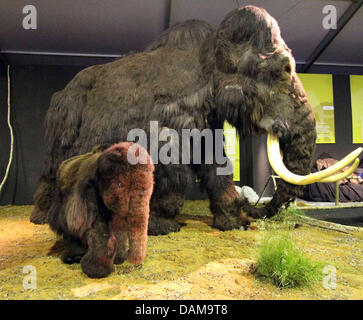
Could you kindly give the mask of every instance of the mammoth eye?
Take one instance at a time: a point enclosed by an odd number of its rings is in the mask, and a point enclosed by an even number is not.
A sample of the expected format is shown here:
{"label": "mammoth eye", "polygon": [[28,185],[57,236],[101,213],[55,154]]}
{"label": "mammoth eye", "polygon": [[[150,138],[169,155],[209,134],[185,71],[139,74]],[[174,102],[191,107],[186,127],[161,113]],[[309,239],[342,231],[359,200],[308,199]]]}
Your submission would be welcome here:
{"label": "mammoth eye", "polygon": [[123,185],[122,183],[118,183],[118,187],[120,188],[124,186]]}

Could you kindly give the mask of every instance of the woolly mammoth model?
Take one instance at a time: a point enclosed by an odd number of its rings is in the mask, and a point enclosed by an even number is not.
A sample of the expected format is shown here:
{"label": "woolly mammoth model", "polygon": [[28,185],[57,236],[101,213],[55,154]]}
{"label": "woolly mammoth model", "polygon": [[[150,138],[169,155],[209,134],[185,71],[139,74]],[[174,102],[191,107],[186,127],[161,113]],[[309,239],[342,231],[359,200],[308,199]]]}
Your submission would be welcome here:
{"label": "woolly mammoth model", "polygon": [[[143,262],[146,254],[147,232],[149,213],[149,203],[153,187],[153,173],[154,167],[148,154],[141,146],[128,142],[123,142],[107,147],[103,146],[95,147],[91,152],[70,158],[62,162],[57,173],[56,190],[48,214],[50,227],[56,232],[63,235],[64,247],[61,258],[63,262],[68,263],[81,262],[81,266],[84,273],[93,278],[105,277],[112,272],[114,263],[119,264],[128,258],[132,264],[137,265]],[[130,150],[129,157],[135,157],[141,153],[145,158],[144,164],[130,164],[127,157]],[[130,244],[127,252],[127,240]]]}
{"label": "woolly mammoth model", "polygon": [[[63,159],[89,151],[96,144],[126,140],[129,131],[134,128],[141,128],[150,135],[150,121],[157,121],[160,128],[167,128],[181,134],[183,129],[211,130],[222,129],[226,120],[236,128],[240,136],[252,134],[271,134],[270,146],[278,150],[278,137],[285,160],[271,156],[276,163],[275,168],[291,176],[290,170],[299,175],[309,174],[315,148],[316,132],[314,115],[303,88],[295,72],[295,62],[290,50],[281,37],[278,23],[265,10],[251,5],[231,11],[224,19],[216,31],[206,22],[193,20],[178,24],[167,30],[142,52],[130,54],[112,63],[93,66],[82,71],[62,90],[54,94],[45,122],[46,136],[49,147],[40,185],[35,195],[35,208],[31,217],[32,222],[41,223],[47,220],[46,213],[54,193],[55,171]],[[154,192],[151,201],[149,227],[149,234],[164,234],[180,229],[175,217],[182,206],[190,175],[194,174],[199,177],[202,186],[209,196],[211,210],[214,216],[213,226],[223,231],[248,226],[248,219],[244,214],[254,217],[272,216],[286,203],[301,193],[303,187],[281,180],[271,201],[266,207],[258,208],[240,202],[232,178],[232,174],[218,175],[218,169],[227,165],[216,162],[214,149],[224,144],[214,135],[215,143],[210,149],[202,141],[193,140],[191,145],[200,150],[203,158],[201,163],[183,164],[182,157],[186,150],[180,153],[180,162],[168,164],[156,163]],[[158,144],[160,150],[167,142],[163,142]],[[212,157],[212,162],[202,161]]]}

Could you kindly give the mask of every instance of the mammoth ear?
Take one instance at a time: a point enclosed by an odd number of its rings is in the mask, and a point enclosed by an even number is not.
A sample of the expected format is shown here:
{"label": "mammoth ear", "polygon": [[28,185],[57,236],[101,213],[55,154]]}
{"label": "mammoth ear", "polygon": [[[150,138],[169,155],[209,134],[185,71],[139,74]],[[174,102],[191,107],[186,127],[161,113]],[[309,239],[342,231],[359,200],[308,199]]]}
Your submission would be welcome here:
{"label": "mammoth ear", "polygon": [[94,178],[94,175],[88,175],[81,180],[74,186],[72,194],[69,197],[66,206],[66,220],[69,233],[73,234],[74,236],[81,237],[87,229],[89,229],[94,221],[98,211],[98,191],[97,184]]}

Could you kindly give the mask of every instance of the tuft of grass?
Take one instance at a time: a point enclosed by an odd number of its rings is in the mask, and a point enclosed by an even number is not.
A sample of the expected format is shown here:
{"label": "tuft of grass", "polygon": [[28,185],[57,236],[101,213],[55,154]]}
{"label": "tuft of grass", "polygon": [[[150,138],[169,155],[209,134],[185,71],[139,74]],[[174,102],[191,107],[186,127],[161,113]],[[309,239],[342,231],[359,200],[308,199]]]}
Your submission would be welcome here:
{"label": "tuft of grass", "polygon": [[261,276],[270,280],[279,287],[288,288],[311,285],[321,279],[321,266],[319,263],[311,261],[295,243],[289,234],[276,234],[269,237],[268,236],[263,239],[258,249],[257,256],[256,271],[257,275]]}

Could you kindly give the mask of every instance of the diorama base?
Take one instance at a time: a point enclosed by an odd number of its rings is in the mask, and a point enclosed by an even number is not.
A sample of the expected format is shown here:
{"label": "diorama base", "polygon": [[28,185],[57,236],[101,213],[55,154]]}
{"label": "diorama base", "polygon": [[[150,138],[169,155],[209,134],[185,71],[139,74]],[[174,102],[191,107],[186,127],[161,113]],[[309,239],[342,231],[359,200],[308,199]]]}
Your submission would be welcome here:
{"label": "diorama base", "polygon": [[[183,225],[180,232],[162,236],[149,236],[146,260],[142,267],[135,267],[127,263],[116,265],[113,273],[106,278],[97,280],[88,278],[82,271],[79,264],[63,264],[60,259],[62,243],[47,225],[35,225],[29,222],[29,216],[33,206],[0,206],[0,299],[191,299],[363,299],[363,268],[362,263],[363,231],[345,233],[302,224],[265,219],[252,222],[252,226],[248,231],[237,230],[222,232],[211,227],[212,221],[208,201],[187,201],[178,219]],[[253,272],[256,259],[256,249],[261,240],[277,232],[287,232],[294,238],[299,246],[314,260],[337,267],[337,286],[335,290],[324,288],[323,283],[317,283],[311,286],[292,289],[281,289],[267,281],[256,277]],[[26,266],[32,266],[35,271],[35,289],[25,287],[30,275]]]}

